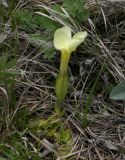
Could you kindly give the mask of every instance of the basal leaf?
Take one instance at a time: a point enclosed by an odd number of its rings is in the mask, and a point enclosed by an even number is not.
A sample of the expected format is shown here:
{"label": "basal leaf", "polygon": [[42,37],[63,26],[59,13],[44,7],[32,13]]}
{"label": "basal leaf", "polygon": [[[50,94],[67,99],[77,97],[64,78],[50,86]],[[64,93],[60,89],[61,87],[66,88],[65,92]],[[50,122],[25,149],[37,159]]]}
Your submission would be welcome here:
{"label": "basal leaf", "polygon": [[35,24],[39,27],[44,29],[48,31],[54,32],[58,27],[57,23],[55,23],[55,22],[51,20],[46,17],[42,16],[40,16],[36,15],[38,16],[34,17]]}
{"label": "basal leaf", "polygon": [[110,98],[116,100],[124,100],[125,98],[125,80],[124,80],[116,86],[112,91],[110,94]]}

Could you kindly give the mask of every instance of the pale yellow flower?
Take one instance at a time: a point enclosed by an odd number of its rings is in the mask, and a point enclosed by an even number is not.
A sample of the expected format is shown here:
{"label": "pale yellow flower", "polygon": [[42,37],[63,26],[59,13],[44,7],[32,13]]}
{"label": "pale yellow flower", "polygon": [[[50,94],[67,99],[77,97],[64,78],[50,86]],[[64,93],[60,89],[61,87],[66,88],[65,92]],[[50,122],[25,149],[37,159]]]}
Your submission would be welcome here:
{"label": "pale yellow flower", "polygon": [[54,35],[54,46],[56,49],[61,51],[62,52],[70,53],[74,52],[81,43],[84,42],[85,39],[87,35],[87,32],[86,31],[82,32],[77,32],[72,38],[71,29],[69,26],[64,26],[64,27],[57,29]]}
{"label": "pale yellow flower", "polygon": [[72,38],[71,29],[69,26],[64,26],[64,27],[57,29],[54,35],[54,47],[61,52],[61,56],[60,67],[59,73],[56,79],[55,89],[57,98],[58,101],[61,102],[63,101],[66,95],[69,85],[69,79],[67,71],[68,67],[68,63],[72,52],[74,52],[81,43],[84,42],[85,39],[87,35],[87,33],[86,31],[82,32],[77,32]]}

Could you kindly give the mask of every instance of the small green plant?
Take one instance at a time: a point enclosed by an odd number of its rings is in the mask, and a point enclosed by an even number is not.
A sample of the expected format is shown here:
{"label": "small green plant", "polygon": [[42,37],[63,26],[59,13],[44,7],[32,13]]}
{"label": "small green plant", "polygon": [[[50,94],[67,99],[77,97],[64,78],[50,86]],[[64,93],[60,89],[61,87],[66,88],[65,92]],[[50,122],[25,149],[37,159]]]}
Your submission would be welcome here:
{"label": "small green plant", "polygon": [[54,35],[54,44],[55,48],[61,52],[61,57],[59,73],[56,79],[55,90],[57,98],[56,111],[56,112],[60,114],[61,112],[61,104],[63,101],[66,95],[69,85],[69,78],[67,70],[68,68],[68,63],[72,52],[74,52],[81,43],[84,42],[85,39],[87,35],[87,32],[85,31],[76,33],[72,38],[71,32],[71,28],[67,26],[65,26],[57,30],[56,31]]}
{"label": "small green plant", "polygon": [[5,1],[1,1],[0,4],[0,25],[2,26],[1,30],[2,29],[3,32],[4,30],[5,24],[8,20],[9,23],[11,23],[11,30],[14,31],[16,26],[15,21],[15,17],[14,19],[15,13],[15,8],[18,2],[14,0],[7,1],[3,0]]}
{"label": "small green plant", "polygon": [[13,160],[20,160],[29,159],[31,157],[36,160],[40,160],[40,159],[39,155],[38,155],[32,151],[30,151],[30,146],[28,149],[28,146],[26,147],[22,140],[19,136],[17,138],[17,135],[12,135],[12,137],[9,137],[9,140],[7,139],[9,141],[5,142],[0,142],[0,152],[1,150],[0,160],[8,160],[6,159]]}
{"label": "small green plant", "polygon": [[78,1],[74,0],[63,0],[63,6],[72,18],[74,18],[79,22],[84,22],[88,16],[88,12],[85,8],[85,0],[76,0]]}
{"label": "small green plant", "polygon": [[8,98],[8,102],[5,102],[9,104],[8,105],[14,106],[16,102],[14,90],[15,81],[15,77],[20,73],[16,70],[16,60],[17,59],[13,58],[9,60],[10,56],[8,55],[10,54],[4,53],[3,54],[0,58],[0,85],[4,87],[7,92]]}
{"label": "small green plant", "polygon": [[83,105],[82,111],[82,115],[81,122],[83,123],[81,123],[84,129],[85,128],[88,126],[89,122],[87,118],[87,117],[91,103],[93,102],[93,98],[94,92],[96,88],[97,85],[98,87],[98,81],[101,75],[104,70],[105,66],[105,62],[104,61],[103,65],[102,65],[100,70],[98,74],[97,73],[97,78],[96,78],[92,87],[87,98],[87,102],[86,103],[84,107]]}
{"label": "small green plant", "polygon": [[72,146],[73,141],[72,137],[71,132],[67,125],[64,125],[64,122],[55,114],[47,118],[35,119],[30,127],[30,129],[34,134],[38,135],[42,133],[43,133],[44,137],[44,138],[48,139],[52,138],[51,139],[54,141],[59,144],[61,144],[58,147],[58,151],[61,156],[65,155],[69,153]]}
{"label": "small green plant", "polygon": [[113,89],[110,94],[110,98],[116,100],[125,100],[125,80],[124,80],[115,87]]}
{"label": "small green plant", "polygon": [[[29,40],[31,44],[39,46],[40,53],[42,51],[44,58],[54,58],[52,57],[56,54],[55,53],[53,46],[51,44],[53,37],[52,33],[56,31],[55,30],[60,26],[57,23],[51,20],[46,17],[31,13],[33,12],[29,10],[19,10],[15,12],[14,16],[17,26],[20,27],[21,30],[24,30],[27,35],[28,33],[28,40]],[[42,29],[42,34],[41,32]],[[38,31],[39,29],[39,33]]]}
{"label": "small green plant", "polygon": [[16,12],[15,15],[15,19],[18,26],[19,24],[22,28],[22,30],[23,28],[26,32],[31,33],[36,30],[37,26],[37,23],[36,25],[35,21],[33,17],[33,15],[30,11],[20,10]]}

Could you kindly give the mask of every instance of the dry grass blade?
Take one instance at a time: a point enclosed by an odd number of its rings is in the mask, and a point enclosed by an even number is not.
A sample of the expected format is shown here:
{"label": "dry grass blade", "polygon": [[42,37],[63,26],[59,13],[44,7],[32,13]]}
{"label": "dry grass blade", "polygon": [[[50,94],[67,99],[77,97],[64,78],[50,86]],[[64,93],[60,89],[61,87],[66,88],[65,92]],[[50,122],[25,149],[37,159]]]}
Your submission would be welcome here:
{"label": "dry grass blade", "polygon": [[[48,15],[41,12],[37,12],[35,13],[42,15],[40,16],[44,16],[48,18],[61,24],[65,26],[66,25],[70,26],[74,31],[79,31],[80,27],[81,26],[76,25],[76,23],[74,21],[69,15],[66,10],[62,7],[61,8],[63,13],[58,12],[43,4],[44,5],[38,5],[38,7],[43,8],[50,14]],[[65,21],[64,22],[64,18],[68,19],[69,21],[69,23]]]}

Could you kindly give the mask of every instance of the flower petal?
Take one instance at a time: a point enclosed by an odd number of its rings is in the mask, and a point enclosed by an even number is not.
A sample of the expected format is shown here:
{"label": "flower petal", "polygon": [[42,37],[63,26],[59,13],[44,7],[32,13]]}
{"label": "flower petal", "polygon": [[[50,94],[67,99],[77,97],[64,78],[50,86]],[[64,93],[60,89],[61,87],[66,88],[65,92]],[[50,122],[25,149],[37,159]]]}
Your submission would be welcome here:
{"label": "flower petal", "polygon": [[70,46],[70,51],[72,52],[76,50],[79,45],[83,42],[84,42],[85,39],[87,35],[87,32],[85,31],[83,32],[79,32],[74,35],[71,41]]}
{"label": "flower petal", "polygon": [[71,28],[67,26],[65,26],[61,28],[56,30],[55,34],[54,35],[54,40],[53,44],[54,42],[54,46],[57,50],[61,50],[64,49],[68,50],[69,44],[71,41]]}

